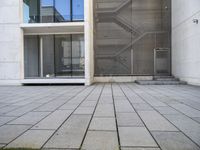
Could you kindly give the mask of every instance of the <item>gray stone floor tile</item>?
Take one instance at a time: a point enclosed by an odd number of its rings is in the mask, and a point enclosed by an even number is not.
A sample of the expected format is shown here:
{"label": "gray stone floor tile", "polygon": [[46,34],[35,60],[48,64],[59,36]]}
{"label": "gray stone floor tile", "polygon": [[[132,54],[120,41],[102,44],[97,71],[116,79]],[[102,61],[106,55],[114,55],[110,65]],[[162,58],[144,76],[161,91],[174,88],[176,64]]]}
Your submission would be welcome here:
{"label": "gray stone floor tile", "polygon": [[15,110],[5,114],[8,116],[20,116],[30,111],[31,111],[36,108],[40,106],[42,104],[38,103],[33,103],[26,105]]}
{"label": "gray stone floor tile", "polygon": [[73,114],[78,114],[76,115],[81,114],[92,115],[94,110],[94,107],[78,107]]}
{"label": "gray stone floor tile", "polygon": [[1,126],[10,121],[16,118],[17,117],[12,117],[0,116],[0,126]]}
{"label": "gray stone floor tile", "polygon": [[134,108],[138,111],[150,111],[154,109],[148,104],[140,103],[132,103]]}
{"label": "gray stone floor tile", "polygon": [[182,104],[176,104],[174,105],[175,104],[171,105],[172,107],[178,110],[186,115],[190,117],[200,117],[200,111],[192,108],[186,105]]}
{"label": "gray stone floor tile", "polygon": [[113,104],[98,104],[98,105],[94,114],[94,116],[111,117],[114,117],[114,109]]}
{"label": "gray stone floor tile", "polygon": [[90,125],[89,130],[111,130],[116,131],[116,125],[115,118],[97,118],[93,117],[93,118]]}
{"label": "gray stone floor tile", "polygon": [[97,131],[88,131],[85,139],[83,143],[82,150],[119,150],[119,146],[117,136],[117,132],[113,132]]}
{"label": "gray stone floor tile", "polygon": [[79,106],[82,107],[95,107],[95,106],[97,102],[98,101],[85,101]]}
{"label": "gray stone floor tile", "polygon": [[18,108],[20,108],[20,106],[13,105],[10,105],[6,106],[0,109],[0,115],[2,115],[14,110]]}
{"label": "gray stone floor tile", "polygon": [[140,127],[144,126],[144,125],[141,120],[136,113],[117,113],[117,118],[118,126],[120,127],[124,127],[131,126]]}
{"label": "gray stone floor tile", "polygon": [[56,99],[57,100],[55,100],[43,105],[33,111],[52,111],[56,110],[59,106],[63,105],[66,101],[60,101]]}
{"label": "gray stone floor tile", "polygon": [[122,146],[121,150],[160,150],[160,148],[123,148]]}
{"label": "gray stone floor tile", "polygon": [[115,106],[116,112],[135,112],[133,108],[129,102],[127,101],[115,101]]}
{"label": "gray stone floor tile", "polygon": [[58,109],[68,109],[73,110],[77,108],[78,106],[78,104],[71,104],[67,103],[63,105]]}
{"label": "gray stone floor tile", "polygon": [[51,112],[30,112],[26,114],[8,123],[9,124],[28,124],[33,125],[40,121],[41,120],[49,114]]}
{"label": "gray stone floor tile", "polygon": [[119,134],[121,146],[128,146],[132,147],[130,146],[139,147],[157,147],[157,145],[154,140],[151,136],[147,129],[144,127],[119,127]]}
{"label": "gray stone floor tile", "polygon": [[53,133],[55,131],[49,130],[30,130],[26,132],[15,140],[6,146],[6,148],[34,148],[38,149],[42,147],[42,146],[48,139]]}
{"label": "gray stone floor tile", "polygon": [[53,136],[46,144],[44,147],[45,148],[72,148],[76,149],[80,148],[81,144],[83,139],[88,125],[91,117],[91,115],[72,115],[67,122],[64,123],[61,127]]}
{"label": "gray stone floor tile", "polygon": [[200,124],[191,119],[190,118],[183,115],[165,115],[169,120],[170,121],[178,128],[189,137],[196,143],[200,146]]}
{"label": "gray stone floor tile", "polygon": [[193,118],[192,119],[198,122],[199,124],[200,122],[200,117],[195,118],[197,117]]}
{"label": "gray stone floor tile", "polygon": [[45,118],[33,127],[32,129],[50,129],[55,130],[69,117],[72,112],[72,110],[57,110]]}
{"label": "gray stone floor tile", "polygon": [[152,132],[153,135],[160,146],[161,146],[162,150],[200,150],[200,148],[195,144],[188,138],[183,134],[180,132]]}
{"label": "gray stone floor tile", "polygon": [[174,115],[181,114],[181,113],[176,110],[172,108],[167,106],[168,107],[155,107],[156,110],[160,112],[160,113],[165,115],[166,114]]}
{"label": "gray stone floor tile", "polygon": [[166,119],[157,112],[155,111],[140,111],[138,112],[140,116],[146,125],[149,130],[152,131],[178,131],[173,124],[172,124]]}
{"label": "gray stone floor tile", "polygon": [[13,140],[28,129],[30,128],[30,126],[24,125],[5,125],[1,127],[0,128],[0,143],[2,144],[6,144],[12,141]]}

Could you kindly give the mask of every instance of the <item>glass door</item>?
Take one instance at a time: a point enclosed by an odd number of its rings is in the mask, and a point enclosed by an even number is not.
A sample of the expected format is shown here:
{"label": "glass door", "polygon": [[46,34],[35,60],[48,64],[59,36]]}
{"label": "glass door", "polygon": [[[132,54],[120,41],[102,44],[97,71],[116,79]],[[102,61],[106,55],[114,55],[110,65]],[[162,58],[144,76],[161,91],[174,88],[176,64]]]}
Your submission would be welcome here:
{"label": "glass door", "polygon": [[71,76],[72,72],[72,59],[71,57],[72,53],[71,49],[72,45],[71,40],[71,35],[56,35],[55,38],[55,70],[56,68],[55,73],[57,77],[60,77],[67,76],[67,77]]}

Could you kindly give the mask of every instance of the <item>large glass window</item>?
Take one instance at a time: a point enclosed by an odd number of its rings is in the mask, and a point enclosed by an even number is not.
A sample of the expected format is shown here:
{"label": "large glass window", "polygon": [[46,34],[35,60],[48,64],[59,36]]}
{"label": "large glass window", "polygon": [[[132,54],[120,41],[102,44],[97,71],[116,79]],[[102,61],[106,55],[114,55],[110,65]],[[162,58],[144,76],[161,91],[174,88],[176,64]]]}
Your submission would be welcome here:
{"label": "large glass window", "polygon": [[24,0],[23,6],[24,10],[23,8],[24,16],[24,23],[35,23],[39,22],[40,15],[40,11],[39,7],[40,5],[40,1],[38,0]]}
{"label": "large glass window", "polygon": [[24,58],[25,73],[25,77],[30,77],[35,78],[40,76],[40,64],[39,66],[40,61],[39,56],[40,58],[39,47],[39,40],[38,36],[25,36],[24,41],[24,52],[25,60]]}
{"label": "large glass window", "polygon": [[41,0],[40,11],[40,22],[44,23],[53,22],[54,22],[54,1],[52,0]]}
{"label": "large glass window", "polygon": [[55,0],[55,22],[60,22],[71,21],[71,1],[69,0]]}
{"label": "large glass window", "polygon": [[73,0],[72,7],[73,5],[72,11],[73,17],[72,15],[73,21],[77,21],[84,20],[84,6],[83,8],[84,4],[84,0]]}
{"label": "large glass window", "polygon": [[84,0],[22,0],[24,1],[23,5],[24,19],[24,23],[39,23],[58,22],[62,22],[79,21],[83,21],[84,19]]}
{"label": "large glass window", "polygon": [[25,43],[24,48],[25,58],[25,77],[28,78],[43,78],[66,77],[84,77],[84,62],[85,58],[84,49],[84,36],[82,35],[76,34],[78,35],[53,35],[31,36],[25,36],[24,39]]}

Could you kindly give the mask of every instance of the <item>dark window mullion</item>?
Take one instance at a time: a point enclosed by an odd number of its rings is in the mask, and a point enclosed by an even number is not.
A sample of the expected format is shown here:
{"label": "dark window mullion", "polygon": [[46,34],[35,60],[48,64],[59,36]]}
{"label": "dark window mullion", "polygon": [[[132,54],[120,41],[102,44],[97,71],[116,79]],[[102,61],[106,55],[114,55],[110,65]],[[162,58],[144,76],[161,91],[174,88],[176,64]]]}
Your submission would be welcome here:
{"label": "dark window mullion", "polygon": [[72,1],[74,0],[70,0],[70,21],[73,22],[73,6]]}

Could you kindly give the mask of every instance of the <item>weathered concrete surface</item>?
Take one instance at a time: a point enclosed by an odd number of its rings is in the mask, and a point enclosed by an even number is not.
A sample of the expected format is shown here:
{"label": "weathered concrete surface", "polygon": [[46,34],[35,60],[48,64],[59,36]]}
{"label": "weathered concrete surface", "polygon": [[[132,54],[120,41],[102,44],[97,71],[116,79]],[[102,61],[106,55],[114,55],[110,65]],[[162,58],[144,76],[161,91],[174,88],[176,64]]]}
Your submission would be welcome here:
{"label": "weathered concrete surface", "polygon": [[0,86],[0,147],[23,147],[49,149],[67,149],[96,150],[190,150],[200,150],[200,87],[184,85],[171,85],[157,86],[153,85],[147,86],[137,85],[132,83],[106,84],[101,83],[90,86],[14,86]]}

